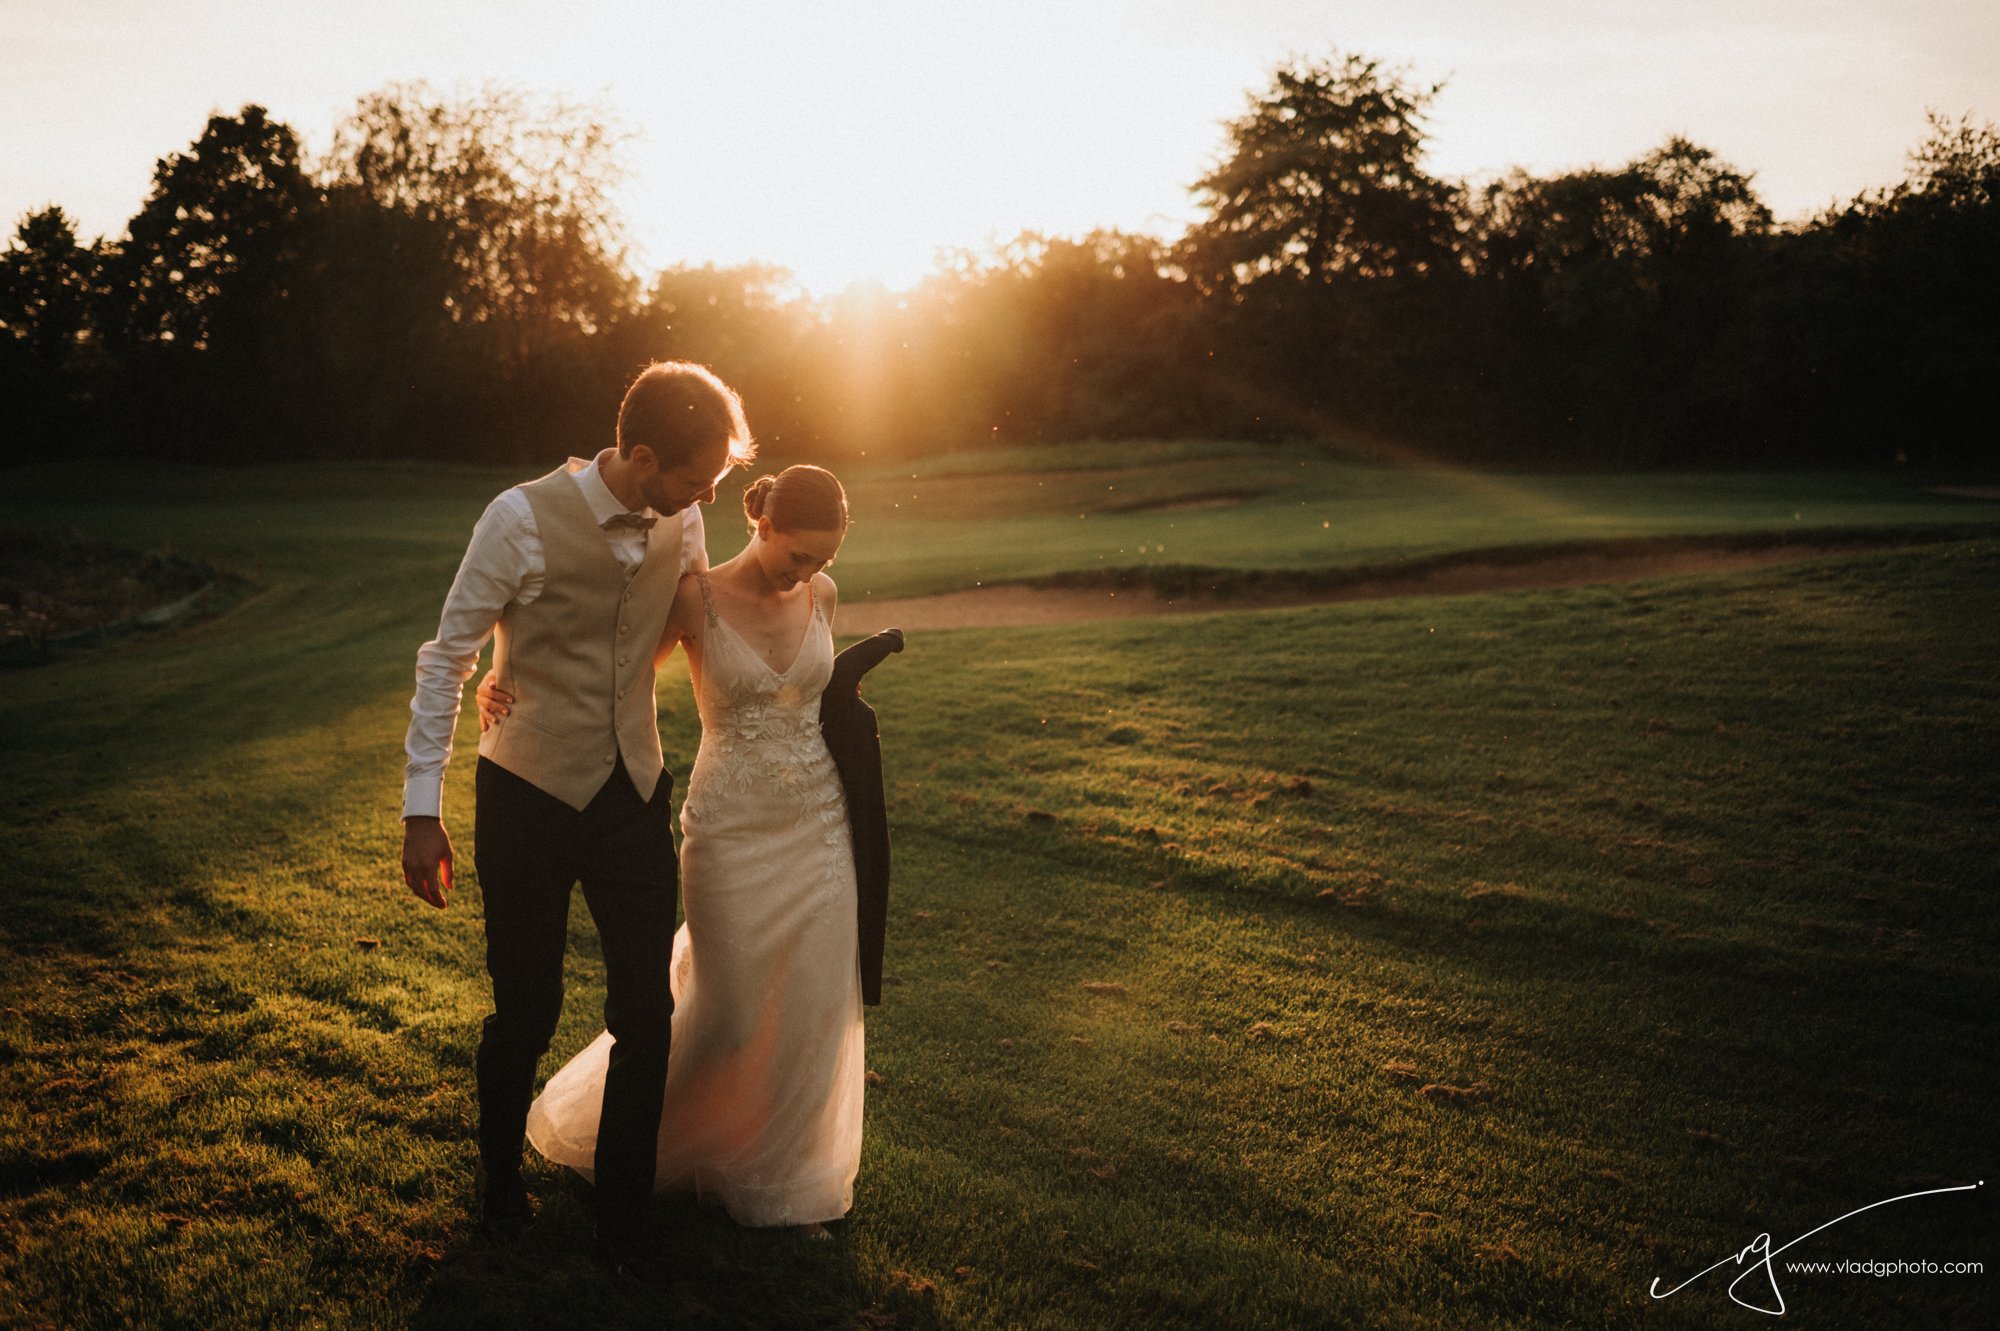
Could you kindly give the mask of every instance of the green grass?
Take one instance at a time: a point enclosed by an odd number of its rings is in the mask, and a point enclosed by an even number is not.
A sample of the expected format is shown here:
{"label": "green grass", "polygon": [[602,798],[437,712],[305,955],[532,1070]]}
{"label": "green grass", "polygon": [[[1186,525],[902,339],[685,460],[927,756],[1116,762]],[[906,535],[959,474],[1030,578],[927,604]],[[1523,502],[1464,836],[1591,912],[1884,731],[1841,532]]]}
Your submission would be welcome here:
{"label": "green grass", "polygon": [[[1993,1101],[1994,753],[2000,540],[1984,537],[1727,576],[1575,590],[918,636],[870,680],[885,735],[897,853],[885,1004],[870,1011],[867,1139],[855,1213],[834,1245],[807,1245],[679,1205],[668,1214],[685,1279],[663,1298],[608,1287],[585,1257],[587,1189],[545,1164],[531,1175],[545,1218],[532,1238],[495,1250],[469,1238],[473,1042],[486,1001],[474,875],[442,915],[409,897],[392,866],[410,666],[492,474],[338,468],[152,478],[74,506],[25,486],[0,507],[0,526],[64,526],[221,557],[259,578],[261,590],[212,623],[4,677],[0,821],[8,849],[0,979],[0,1324],[653,1325],[786,1326],[1714,1326],[1753,1322],[1711,1279],[1663,1303],[1644,1297],[1769,1231],[1780,1240],[1886,1195],[1985,1176]],[[1773,523],[1786,484],[1815,495],[1830,523],[1964,521],[1962,504],[1869,494],[1866,478],[1565,478],[1567,501],[1616,524]],[[1797,1318],[1814,1327],[1977,1325],[1984,1278],[1779,1277]],[[1799,1257],[1992,1259],[1984,1197],[1925,1198],[1851,1220]],[[950,557],[842,561],[843,590],[924,586],[999,547],[1009,496],[989,488]],[[1554,522],[1437,493],[1434,479],[1364,478],[1481,545],[1542,538]],[[554,1068],[600,1027],[602,961],[580,902]],[[696,734],[683,671],[661,685],[667,750],[684,771]],[[1322,553],[1280,540],[1246,502],[1232,543],[1305,567]],[[470,800],[468,720],[447,797],[462,834]],[[1394,547],[1389,505],[1339,558]],[[879,475],[853,487],[864,521],[887,492]],[[1019,553],[1082,568],[1084,543]],[[1292,467],[1301,459],[1236,453],[1229,466]]]}
{"label": "green grass", "polygon": [[1330,570],[1404,563],[1457,553],[1527,546],[1615,543],[1691,535],[1740,540],[1878,528],[1959,530],[2000,520],[2000,507],[1989,501],[1932,494],[1908,478],[1879,474],[1706,474],[1534,476],[1363,467],[1304,448],[1251,450],[1240,444],[1091,446],[1065,458],[1077,467],[1035,470],[1031,463],[1069,450],[1020,450],[949,457],[928,465],[864,470],[854,477],[856,523],[838,563],[857,593],[880,596],[905,595],[1080,571],[1218,569]]}
{"label": "green grass", "polygon": [[[1258,448],[1232,443],[1161,443],[957,454],[923,464],[840,464],[856,519],[834,570],[848,598],[916,595],[1000,582],[1124,570],[1143,576],[1197,569],[1315,571],[1391,567],[1463,552],[1626,543],[1691,536],[1755,542],[1874,530],[1956,537],[2000,530],[2000,503],[1929,493],[1918,479],[1879,473],[1516,475],[1363,467],[1304,447]],[[366,576],[407,554],[447,582],[472,524],[494,492],[534,473],[436,465],[341,463],[264,470],[45,468],[14,472],[0,525],[99,530],[112,512],[125,543],[196,550],[256,570],[316,571],[362,555]],[[712,554],[720,559],[740,547],[742,529],[734,482],[706,512]],[[421,577],[409,590],[431,600],[442,594]]]}

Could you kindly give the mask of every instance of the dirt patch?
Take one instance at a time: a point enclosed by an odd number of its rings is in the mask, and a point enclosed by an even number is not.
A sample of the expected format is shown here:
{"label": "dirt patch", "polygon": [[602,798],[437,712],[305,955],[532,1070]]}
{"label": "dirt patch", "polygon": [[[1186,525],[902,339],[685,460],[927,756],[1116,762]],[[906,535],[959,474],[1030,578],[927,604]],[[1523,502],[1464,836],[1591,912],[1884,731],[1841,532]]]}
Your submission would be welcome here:
{"label": "dirt patch", "polygon": [[0,665],[31,664],[48,659],[52,652],[108,640],[137,629],[162,627],[206,609],[225,576],[206,563],[165,550],[142,553],[121,550],[87,539],[38,533],[0,532]]}
{"label": "dirt patch", "polygon": [[1406,574],[1386,574],[1327,587],[1237,591],[1225,598],[1198,593],[1169,594],[1146,588],[996,586],[928,596],[874,601],[860,599],[842,604],[839,616],[841,634],[868,634],[890,627],[917,630],[1019,626],[1129,617],[1275,608],[1394,597],[1475,594],[1508,590],[1561,588],[1653,578],[1741,570],[1848,553],[1902,542],[1867,545],[1850,542],[1837,545],[1790,544],[1728,549],[1681,549],[1645,552],[1569,553],[1548,558],[1501,562],[1477,560],[1434,566]]}
{"label": "dirt patch", "polygon": [[1930,492],[1944,495],[1992,500],[2000,500],[2000,486],[1959,485],[1930,486]]}

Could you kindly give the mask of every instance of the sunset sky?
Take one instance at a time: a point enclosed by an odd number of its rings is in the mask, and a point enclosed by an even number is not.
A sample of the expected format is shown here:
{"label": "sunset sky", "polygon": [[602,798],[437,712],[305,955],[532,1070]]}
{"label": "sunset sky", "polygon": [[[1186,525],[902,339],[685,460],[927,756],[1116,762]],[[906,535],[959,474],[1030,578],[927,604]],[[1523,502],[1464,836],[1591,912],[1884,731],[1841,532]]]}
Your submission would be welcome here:
{"label": "sunset sky", "polygon": [[10,228],[26,211],[59,202],[89,235],[119,233],[145,195],[156,158],[189,145],[210,113],[262,102],[320,151],[358,96],[393,81],[426,80],[443,91],[491,82],[595,103],[634,132],[623,206],[641,271],[679,262],[774,261],[822,295],[866,277],[907,287],[947,248],[983,249],[1024,229],[1071,235],[1102,226],[1176,234],[1194,214],[1187,187],[1218,154],[1223,129],[1284,55],[1353,51],[1410,66],[1413,81],[1447,81],[1434,109],[1431,168],[1454,177],[1620,163],[1682,132],[1748,171],[1780,218],[1797,217],[1903,175],[1906,153],[1925,135],[1925,109],[2000,119],[2000,6],[1985,0],[1513,0],[1177,0],[1006,4],[863,0],[840,3],[602,3],[597,0],[351,0],[338,6],[265,0],[0,0],[0,213]]}

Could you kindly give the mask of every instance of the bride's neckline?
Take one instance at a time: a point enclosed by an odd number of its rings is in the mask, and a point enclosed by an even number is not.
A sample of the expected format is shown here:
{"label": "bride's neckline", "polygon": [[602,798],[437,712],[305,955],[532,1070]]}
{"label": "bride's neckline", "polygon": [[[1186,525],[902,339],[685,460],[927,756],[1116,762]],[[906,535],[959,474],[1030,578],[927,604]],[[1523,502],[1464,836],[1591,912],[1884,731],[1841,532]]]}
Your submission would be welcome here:
{"label": "bride's neckline", "polygon": [[[709,593],[709,612],[716,622],[729,631],[757,662],[777,680],[784,681],[798,665],[811,638],[814,622],[818,615],[816,585],[808,581],[809,606],[808,617],[790,663],[782,673],[773,669],[754,644],[724,618],[714,600],[711,587]],[[702,574],[704,588],[709,588],[708,575]]]}

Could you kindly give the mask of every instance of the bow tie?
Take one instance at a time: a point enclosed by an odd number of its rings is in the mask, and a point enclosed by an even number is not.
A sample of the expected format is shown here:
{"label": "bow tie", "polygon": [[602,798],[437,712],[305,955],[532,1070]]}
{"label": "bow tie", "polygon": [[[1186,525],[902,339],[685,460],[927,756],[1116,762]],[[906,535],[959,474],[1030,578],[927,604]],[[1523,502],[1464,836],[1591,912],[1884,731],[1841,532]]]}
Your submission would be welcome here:
{"label": "bow tie", "polygon": [[643,516],[637,513],[628,512],[615,515],[605,520],[602,525],[606,530],[618,527],[628,527],[641,531],[646,531],[652,528],[658,520],[656,516]]}

